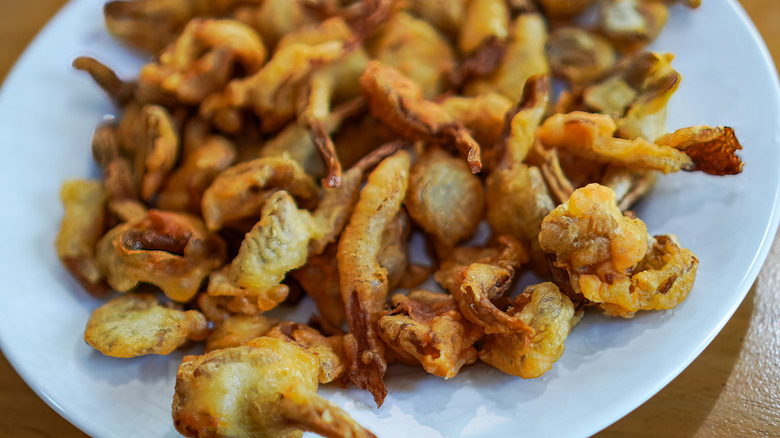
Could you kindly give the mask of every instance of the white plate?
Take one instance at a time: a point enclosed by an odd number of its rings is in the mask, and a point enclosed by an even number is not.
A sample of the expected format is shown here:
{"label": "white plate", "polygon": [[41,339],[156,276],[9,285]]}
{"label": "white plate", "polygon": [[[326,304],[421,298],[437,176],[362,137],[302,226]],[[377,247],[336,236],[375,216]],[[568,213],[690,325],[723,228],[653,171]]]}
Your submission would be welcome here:
{"label": "white plate", "polygon": [[[482,365],[470,367],[448,382],[405,367],[391,367],[387,380],[389,394],[382,409],[376,410],[368,393],[324,388],[320,391],[381,437],[406,436],[445,437],[587,436],[605,427],[643,403],[685,368],[704,348],[728,320],[751,286],[766,256],[778,223],[777,201],[780,184],[780,115],[777,76],[763,43],[741,8],[733,1],[707,1],[696,11],[674,6],[669,23],[654,48],[676,53],[675,67],[683,74],[683,83],[671,103],[669,129],[697,124],[728,125],[734,127],[743,145],[744,172],[740,176],[719,178],[698,174],[667,175],[637,211],[652,233],[674,233],[700,257],[701,265],[694,290],[686,301],[672,311],[644,313],[629,321],[588,314],[566,342],[566,352],[550,373],[538,379],[523,381]],[[114,108],[85,74],[73,71],[69,63],[78,55],[92,55],[117,68],[123,77],[133,76],[141,63],[104,33],[100,0],[76,0],[67,5],[37,38],[9,76],[0,94],[0,141],[5,159],[0,177],[1,275],[0,338],[3,352],[29,385],[53,408],[86,433],[101,437],[178,437],[169,418],[174,378],[181,354],[128,360],[105,357],[89,348],[81,339],[86,318],[99,302],[87,296],[60,266],[53,245],[61,214],[58,192],[63,179],[95,175],[90,152],[91,133],[97,122]]]}

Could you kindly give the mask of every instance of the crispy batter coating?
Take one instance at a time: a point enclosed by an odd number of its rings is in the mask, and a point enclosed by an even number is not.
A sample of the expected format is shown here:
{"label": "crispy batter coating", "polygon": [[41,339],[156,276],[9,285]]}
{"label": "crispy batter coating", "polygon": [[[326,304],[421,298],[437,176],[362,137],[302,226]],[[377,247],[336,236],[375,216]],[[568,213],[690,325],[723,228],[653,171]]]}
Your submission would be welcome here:
{"label": "crispy batter coating", "polygon": [[239,314],[227,316],[223,319],[215,319],[208,317],[210,321],[215,321],[213,329],[206,339],[206,352],[218,349],[234,347],[242,345],[251,340],[265,335],[279,322],[274,319],[268,318],[262,315],[245,315]]}
{"label": "crispy batter coating", "polygon": [[627,52],[635,51],[647,45],[656,39],[668,19],[668,8],[663,4],[659,2],[640,0],[602,0],[599,4],[599,13],[598,28],[604,34],[620,49]]}
{"label": "crispy batter coating", "polygon": [[230,223],[245,219],[256,218],[262,207],[273,194],[280,190],[284,190],[294,197],[303,208],[313,208],[317,205],[319,194],[316,182],[306,174],[297,161],[284,156],[259,158],[251,161],[237,164],[220,173],[202,195],[202,210],[204,219],[210,230],[216,230]]}
{"label": "crispy batter coating", "polygon": [[106,227],[106,192],[99,181],[85,180],[72,180],[64,182],[60,192],[60,196],[64,209],[64,213],[56,241],[56,248],[57,254],[61,261],[74,278],[83,286],[86,291],[95,296],[103,296],[110,290],[95,258],[96,246]]}
{"label": "crispy batter coating", "polygon": [[467,160],[473,173],[481,171],[480,147],[461,123],[457,121],[438,104],[423,98],[421,87],[395,69],[376,61],[370,61],[360,79],[361,86],[368,102],[372,115],[402,136],[416,140],[422,140],[434,143],[453,144],[467,155]]}
{"label": "crispy batter coating", "polygon": [[732,128],[728,127],[712,127],[699,125],[694,127],[683,128],[659,138],[655,141],[660,145],[669,146],[682,151],[692,159],[694,169],[713,175],[734,175],[742,172],[743,162],[735,153],[742,148]]}
{"label": "crispy batter coating", "polygon": [[273,49],[281,38],[307,25],[316,23],[316,18],[309,9],[306,1],[274,0],[263,0],[257,5],[247,5],[236,8],[233,12],[233,17],[255,29],[262,38],[263,42]]}
{"label": "crispy batter coating", "polygon": [[471,134],[477,143],[488,148],[499,141],[503,130],[505,114],[512,108],[512,102],[501,94],[495,93],[487,93],[474,97],[456,96],[448,97],[441,102],[442,108],[454,119],[462,123]]}
{"label": "crispy batter coating", "polygon": [[173,170],[166,180],[156,200],[156,206],[162,209],[176,211],[185,211],[195,214],[200,214],[203,194],[217,176],[235,162],[237,154],[235,146],[227,139],[220,136],[214,135],[208,137],[192,151],[185,156],[179,166]]}
{"label": "crispy batter coating", "polygon": [[135,288],[140,281],[156,285],[172,300],[182,302],[189,301],[197,292],[203,279],[212,271],[222,266],[225,262],[226,252],[225,244],[219,236],[208,231],[202,221],[190,215],[156,210],[149,210],[143,218],[119,225],[107,232],[97,244],[97,260],[111,287],[120,292],[125,292]]}
{"label": "crispy batter coating", "polygon": [[369,45],[368,50],[373,59],[400,72],[400,74],[408,78],[419,87],[424,98],[429,99],[438,95],[447,88],[450,72],[454,69],[455,63],[454,51],[445,37],[426,21],[414,17],[404,12],[400,12],[393,15],[383,28],[380,34],[373,43]]}
{"label": "crispy batter coating", "polygon": [[547,38],[547,32],[544,20],[539,14],[528,13],[520,15],[512,22],[507,43],[507,48],[500,64],[494,72],[484,77],[475,79],[465,85],[464,94],[468,96],[475,96],[490,92],[496,92],[503,95],[513,102],[519,101],[522,95],[524,85],[529,77],[538,74],[545,74],[550,70],[545,55],[545,46]]}
{"label": "crispy batter coating", "polygon": [[378,321],[378,334],[396,355],[414,363],[419,362],[427,372],[448,379],[456,376],[462,366],[473,363],[477,357],[477,351],[473,344],[482,337],[482,329],[466,320],[461,313],[454,298],[448,294],[416,290],[407,295],[397,294],[392,297],[392,309],[386,312]]}
{"label": "crispy batter coating", "polygon": [[310,255],[306,265],[290,273],[304,290],[315,302],[320,315],[332,326],[340,327],[346,318],[344,302],[341,295],[341,289],[336,256],[337,252],[337,244],[330,244],[320,255]]}
{"label": "crispy batter coating", "polygon": [[249,27],[235,20],[221,20],[197,18],[190,20],[176,40],[160,54],[158,60],[145,65],[139,73],[139,80],[145,86],[158,88],[167,93],[175,95],[178,100],[185,104],[197,104],[211,94],[222,90],[238,71],[243,75],[250,75],[258,71],[266,60],[266,49],[257,34]]}
{"label": "crispy batter coating", "polygon": [[141,117],[143,121],[143,141],[136,150],[134,166],[134,175],[140,179],[140,194],[143,200],[148,201],[157,193],[166,178],[174,168],[179,157],[180,144],[177,126],[171,115],[165,108],[155,105],[143,106]]}
{"label": "crispy batter coating", "polygon": [[666,53],[641,52],[623,59],[615,68],[611,75],[595,84],[586,88],[581,95],[587,109],[607,114],[616,120],[619,137],[630,139],[641,137],[651,141],[666,133],[665,125],[668,101],[680,85],[681,75],[670,65],[674,55]]}
{"label": "crispy batter coating", "polygon": [[529,245],[535,269],[539,271],[547,265],[539,248],[537,238],[543,218],[555,207],[539,169],[523,163],[535,141],[535,134],[544,114],[549,98],[549,81],[546,76],[536,75],[527,80],[522,100],[507,114],[503,137],[495,152],[497,164],[486,179],[487,220],[495,234],[502,235],[509,235]]}
{"label": "crispy batter coating", "polygon": [[499,236],[494,245],[481,247],[463,246],[455,248],[445,258],[440,261],[439,269],[434,274],[434,280],[453,295],[459,290],[462,282],[461,273],[474,263],[478,263],[499,266],[512,266],[517,267],[528,261],[528,253],[522,243],[510,236]]}
{"label": "crispy batter coating", "polygon": [[304,265],[308,256],[308,244],[315,232],[309,211],[298,209],[290,194],[280,190],[271,195],[262,209],[262,217],[245,237],[236,257],[229,266],[211,276],[208,287],[208,294],[213,295],[244,296],[256,301],[261,310],[270,310],[286,298],[288,290],[281,282],[288,272]]}
{"label": "crispy batter coating", "polygon": [[406,191],[409,177],[410,159],[407,152],[400,151],[381,162],[370,175],[339,241],[337,258],[343,298],[345,303],[350,332],[345,338],[345,346],[349,362],[350,379],[359,387],[370,390],[379,406],[386,395],[383,378],[386,367],[382,343],[377,334],[375,325],[382,311],[388,292],[388,271],[379,264],[378,259],[382,249],[382,235],[398,214]]}
{"label": "crispy batter coating", "polygon": [[451,0],[447,1],[433,0],[409,0],[408,8],[411,12],[437,27],[444,33],[448,35],[455,35],[459,30],[465,17],[466,6],[469,0]]}
{"label": "crispy batter coating", "polygon": [[105,93],[120,106],[122,106],[134,97],[136,84],[134,83],[121,80],[113,70],[99,61],[93,58],[85,56],[81,56],[74,59],[72,65],[75,69],[83,71],[89,74]]}
{"label": "crispy batter coating", "polygon": [[316,395],[318,364],[313,356],[295,344],[263,336],[253,341],[253,345],[215,350],[202,356],[186,356],[178,370],[173,405],[173,419],[176,429],[185,436],[222,438],[235,437],[287,438],[300,437],[303,430],[309,430],[330,438],[344,437],[369,438],[375,436],[357,424],[341,409]]}
{"label": "crispy batter coating", "polygon": [[642,220],[628,218],[618,209],[613,190],[597,184],[592,184],[575,191],[569,200],[555,209],[545,218],[539,238],[542,249],[549,254],[550,267],[554,282],[575,301],[587,300],[599,304],[607,314],[630,318],[639,310],[667,309],[675,306],[686,298],[693,285],[699,261],[692,252],[679,246],[676,238],[670,235],[650,238]]}
{"label": "crispy batter coating", "polygon": [[590,6],[595,3],[596,0],[538,0],[538,2],[544,11],[545,15],[553,19],[567,19],[578,15]]}
{"label": "crispy batter coating", "polygon": [[230,82],[223,93],[213,95],[203,101],[200,107],[200,113],[203,117],[216,123],[219,128],[228,132],[235,132],[242,127],[240,123],[233,123],[234,118],[231,114],[242,108],[249,108],[260,118],[262,131],[267,132],[276,131],[294,118],[297,98],[310,73],[323,64],[338,59],[343,55],[344,45],[342,41],[329,41],[321,44],[313,45],[298,43],[289,45],[274,53],[268,62],[255,74],[245,78],[236,79]]}
{"label": "crispy batter coating", "polygon": [[463,22],[458,35],[458,48],[461,54],[466,55],[471,54],[487,43],[507,40],[509,32],[509,10],[505,0],[473,0],[468,2]]}
{"label": "crispy batter coating", "polygon": [[633,205],[653,188],[658,177],[659,172],[650,170],[641,170],[631,169],[619,166],[609,165],[606,169],[600,182],[600,184],[610,188],[616,193],[616,200],[621,211],[628,211]]}
{"label": "crispy batter coating", "polygon": [[190,340],[203,340],[209,332],[208,322],[202,313],[194,310],[183,311],[161,305],[153,294],[134,294],[117,297],[95,310],[88,320],[84,334],[84,340],[91,346],[107,356],[122,358],[128,358],[152,354],[167,355]]}
{"label": "crispy batter coating", "polygon": [[507,373],[526,379],[539,377],[549,370],[564,352],[564,342],[577,320],[572,301],[565,295],[551,281],[527,287],[523,294],[514,300],[511,307],[507,311],[507,315],[519,318],[531,327],[532,332],[502,333],[486,335],[479,351],[479,359]]}
{"label": "crispy batter coating", "polygon": [[409,180],[409,186],[404,203],[415,222],[427,233],[432,236],[437,249],[441,253],[449,252],[456,244],[472,235],[483,216],[485,205],[485,197],[481,180],[471,173],[466,163],[435,147],[430,147],[415,163],[412,167]]}
{"label": "crispy batter coating", "polygon": [[551,69],[554,74],[567,80],[574,85],[584,85],[600,78],[614,66],[617,57],[614,49],[608,40],[594,32],[575,27],[563,27],[555,30],[550,34],[547,46],[547,54]]}
{"label": "crispy batter coating", "polygon": [[[296,344],[314,356],[319,364],[318,381],[323,384],[328,383],[343,377],[347,369],[346,356],[343,343],[343,335],[325,336],[318,331],[306,325],[289,321],[283,321],[272,328],[266,336],[279,339]],[[252,346],[254,341],[250,341],[246,344]]]}
{"label": "crispy batter coating", "polygon": [[630,140],[619,138],[613,136],[617,127],[610,116],[576,111],[568,114],[556,114],[545,120],[538,132],[539,138],[547,149],[558,148],[583,157],[624,166],[635,169],[659,170],[666,173],[682,170],[692,170],[693,164],[690,158],[682,152],[671,147],[652,143],[640,137]]}
{"label": "crispy batter coating", "polygon": [[533,333],[532,328],[524,321],[516,317],[509,315],[495,306],[491,300],[502,296],[511,286],[516,267],[506,263],[501,263],[497,266],[479,263],[474,263],[460,273],[460,287],[452,292],[464,317],[471,322],[483,328],[485,334],[500,333],[513,333],[523,331]]}

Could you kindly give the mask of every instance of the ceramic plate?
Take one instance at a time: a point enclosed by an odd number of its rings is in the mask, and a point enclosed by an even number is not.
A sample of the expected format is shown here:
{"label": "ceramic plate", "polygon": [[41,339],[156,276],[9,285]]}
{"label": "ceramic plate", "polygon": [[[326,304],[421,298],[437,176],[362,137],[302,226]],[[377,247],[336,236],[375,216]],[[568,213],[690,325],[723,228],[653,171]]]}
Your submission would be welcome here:
{"label": "ceramic plate", "polygon": [[[762,41],[741,8],[733,1],[706,1],[697,11],[674,6],[668,25],[653,48],[676,53],[674,65],[684,78],[670,105],[669,129],[699,124],[733,126],[743,145],[744,172],[740,176],[716,178],[700,174],[666,175],[637,211],[652,234],[673,233],[698,255],[701,263],[695,287],[688,299],[672,311],[642,313],[631,321],[588,314],[566,342],[566,353],[549,372],[539,379],[521,380],[482,365],[470,366],[449,382],[406,367],[391,367],[387,377],[389,396],[378,411],[368,393],[324,387],[320,391],[381,437],[406,436],[447,437],[588,436],[612,423],[652,396],[691,362],[715,336],[736,309],[757,276],[778,225],[777,199],[780,174],[780,142],[777,76]],[[99,302],[86,295],[60,266],[53,247],[62,211],[58,197],[59,185],[67,178],[96,176],[89,148],[94,125],[115,110],[86,75],[69,68],[76,55],[92,55],[116,68],[122,77],[134,76],[142,60],[115,43],[103,28],[101,0],[73,0],[43,30],[8,77],[0,94],[0,139],[4,160],[0,177],[1,273],[0,339],[3,352],[25,380],[49,405],[86,433],[98,437],[175,437],[170,411],[176,369],[183,353],[127,360],[104,357],[81,341],[86,319]]]}

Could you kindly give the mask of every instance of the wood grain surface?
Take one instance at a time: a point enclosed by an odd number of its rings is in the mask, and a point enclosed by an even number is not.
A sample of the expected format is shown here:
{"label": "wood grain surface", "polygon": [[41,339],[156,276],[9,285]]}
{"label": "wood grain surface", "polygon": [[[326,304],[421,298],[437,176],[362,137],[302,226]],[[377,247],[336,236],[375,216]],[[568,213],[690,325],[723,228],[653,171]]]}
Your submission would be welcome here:
{"label": "wood grain surface", "polygon": [[[776,239],[758,279],[743,303],[723,330],[700,356],[672,382],[655,396],[627,416],[600,433],[597,437],[775,437],[780,436],[780,239]],[[63,419],[34,394],[18,376],[4,357],[0,354],[0,436],[20,438],[47,437],[72,438],[86,436]],[[0,78],[4,77],[29,42],[45,23],[67,1],[63,0],[0,0]],[[780,0],[740,0],[763,36],[775,60],[780,60]]]}

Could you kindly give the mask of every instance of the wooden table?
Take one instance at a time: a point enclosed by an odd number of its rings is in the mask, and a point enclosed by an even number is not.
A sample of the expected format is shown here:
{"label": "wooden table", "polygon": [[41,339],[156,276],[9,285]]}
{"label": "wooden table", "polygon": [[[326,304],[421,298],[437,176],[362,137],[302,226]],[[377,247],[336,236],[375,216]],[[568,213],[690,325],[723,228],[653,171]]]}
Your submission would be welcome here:
{"label": "wooden table", "polygon": [[[749,294],[730,321],[712,343],[689,367],[664,389],[630,414],[600,433],[598,437],[705,437],[780,436],[780,239],[776,239],[765,265]],[[0,435],[18,438],[47,437],[74,438],[86,436],[59,416],[34,394],[17,375],[2,355],[0,356]],[[0,5],[0,78],[4,77],[30,40],[66,0],[1,0]],[[780,0],[740,0],[765,39],[774,59],[780,61]]]}

